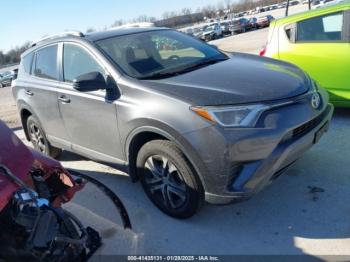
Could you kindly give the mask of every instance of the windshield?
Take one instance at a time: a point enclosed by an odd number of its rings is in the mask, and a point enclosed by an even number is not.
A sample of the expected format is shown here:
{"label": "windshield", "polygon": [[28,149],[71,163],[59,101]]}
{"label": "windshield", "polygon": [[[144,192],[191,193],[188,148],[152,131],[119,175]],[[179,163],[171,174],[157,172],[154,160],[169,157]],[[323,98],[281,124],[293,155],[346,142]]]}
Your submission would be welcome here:
{"label": "windshield", "polygon": [[214,25],[210,26],[207,26],[204,30],[205,32],[212,31],[216,28],[215,27]]}
{"label": "windshield", "polygon": [[215,61],[220,61],[228,57],[215,48],[208,45],[194,38],[173,30],[159,30],[119,36],[97,41],[96,44],[128,75],[135,78],[142,79],[146,78],[171,76],[171,74],[177,74],[187,72],[190,68],[195,70],[196,66],[203,64],[209,64]]}

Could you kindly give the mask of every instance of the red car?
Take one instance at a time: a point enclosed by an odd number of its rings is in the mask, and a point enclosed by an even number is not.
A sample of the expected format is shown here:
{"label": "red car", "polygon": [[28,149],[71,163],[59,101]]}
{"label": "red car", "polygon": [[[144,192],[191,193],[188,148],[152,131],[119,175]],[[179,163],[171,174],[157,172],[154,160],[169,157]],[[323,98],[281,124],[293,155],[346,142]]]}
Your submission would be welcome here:
{"label": "red car", "polygon": [[6,125],[0,121],[0,241],[0,261],[21,261],[25,258],[31,261],[54,261],[60,253],[60,261],[74,261],[84,261],[99,245],[100,239],[98,233],[91,228],[84,228],[78,219],[61,208],[61,204],[70,201],[76,192],[84,186],[84,182],[76,182],[66,170],[56,161],[26,147]]}
{"label": "red car", "polygon": [[274,20],[274,17],[270,15],[265,15],[267,16],[263,16],[256,19],[258,20],[256,21],[258,28],[268,27],[269,26],[271,21]]}

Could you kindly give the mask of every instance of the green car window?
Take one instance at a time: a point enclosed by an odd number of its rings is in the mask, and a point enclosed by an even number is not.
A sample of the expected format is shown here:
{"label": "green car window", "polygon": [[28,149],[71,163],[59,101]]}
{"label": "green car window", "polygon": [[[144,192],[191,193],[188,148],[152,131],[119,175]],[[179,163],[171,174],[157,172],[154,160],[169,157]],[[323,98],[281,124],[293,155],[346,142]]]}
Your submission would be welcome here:
{"label": "green car window", "polygon": [[301,42],[308,41],[327,41],[325,42],[334,41],[338,41],[342,40],[343,16],[342,12],[335,13],[304,20],[297,23],[297,41]]}

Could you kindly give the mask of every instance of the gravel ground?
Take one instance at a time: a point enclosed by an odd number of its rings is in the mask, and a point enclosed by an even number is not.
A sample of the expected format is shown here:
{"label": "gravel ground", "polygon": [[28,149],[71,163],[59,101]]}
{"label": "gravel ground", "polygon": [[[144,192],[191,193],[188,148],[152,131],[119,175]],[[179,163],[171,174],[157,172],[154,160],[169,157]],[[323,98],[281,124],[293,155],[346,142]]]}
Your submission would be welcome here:
{"label": "gravel ground", "polygon": [[12,95],[12,92],[10,91],[11,87],[7,87],[3,88],[0,88],[0,119],[5,122],[8,126],[13,128],[20,127],[20,122],[18,116],[16,105]]}

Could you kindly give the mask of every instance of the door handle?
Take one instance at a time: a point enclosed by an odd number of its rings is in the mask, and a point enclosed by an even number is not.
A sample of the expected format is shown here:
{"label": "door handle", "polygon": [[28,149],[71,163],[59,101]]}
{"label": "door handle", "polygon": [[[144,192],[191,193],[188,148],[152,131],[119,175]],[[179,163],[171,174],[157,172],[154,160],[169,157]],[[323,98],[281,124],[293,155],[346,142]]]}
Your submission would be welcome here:
{"label": "door handle", "polygon": [[29,96],[33,96],[35,94],[29,90],[27,90],[26,89],[25,94]]}
{"label": "door handle", "polygon": [[59,100],[63,103],[70,103],[71,100],[65,96],[61,96],[57,99]]}

